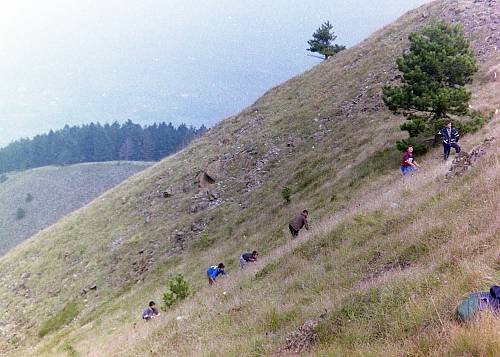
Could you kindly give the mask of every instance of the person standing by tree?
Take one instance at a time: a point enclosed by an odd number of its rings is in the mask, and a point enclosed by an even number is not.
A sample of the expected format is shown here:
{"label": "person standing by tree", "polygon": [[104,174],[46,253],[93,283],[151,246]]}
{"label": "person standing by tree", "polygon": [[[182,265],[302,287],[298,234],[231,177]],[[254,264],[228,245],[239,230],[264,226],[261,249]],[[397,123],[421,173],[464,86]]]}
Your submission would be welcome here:
{"label": "person standing by tree", "polygon": [[303,210],[303,211],[295,216],[289,223],[289,227],[290,233],[291,233],[293,238],[297,237],[300,230],[301,228],[305,226],[306,230],[309,230],[309,225],[307,219],[308,215],[308,211],[307,210]]}
{"label": "person standing by tree", "polygon": [[402,84],[395,86],[384,86],[383,91],[383,100],[386,106],[396,115],[401,114],[408,120],[401,126],[401,130],[409,132],[409,139],[397,141],[398,148],[403,151],[407,148],[408,144],[413,144],[416,152],[425,150],[424,144],[440,129],[439,123],[444,118],[448,118],[450,114],[463,115],[468,113],[468,104],[472,93],[464,87],[471,82],[474,74],[479,69],[469,41],[465,37],[461,25],[444,22],[434,22],[420,30],[409,35],[410,47],[396,62],[402,78]]}
{"label": "person standing by tree", "polygon": [[444,160],[446,161],[449,156],[451,148],[454,148],[456,153],[459,154],[461,150],[460,146],[458,144],[459,136],[458,132],[452,125],[451,120],[447,120],[444,127],[438,132],[438,135],[443,138]]}
{"label": "person standing by tree", "polygon": [[324,56],[324,60],[325,60],[341,51],[345,49],[345,46],[336,44],[333,44],[337,37],[333,31],[333,25],[328,21],[320,26],[313,34],[313,38],[307,42],[310,47],[306,50],[314,53],[318,53]]}

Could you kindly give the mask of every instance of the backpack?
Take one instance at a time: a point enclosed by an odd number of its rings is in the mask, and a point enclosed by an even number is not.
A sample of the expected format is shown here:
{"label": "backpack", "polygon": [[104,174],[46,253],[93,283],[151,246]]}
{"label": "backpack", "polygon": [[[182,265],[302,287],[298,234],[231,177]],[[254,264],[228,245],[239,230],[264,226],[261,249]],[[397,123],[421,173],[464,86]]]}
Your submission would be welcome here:
{"label": "backpack", "polygon": [[479,292],[475,293],[472,293],[465,299],[461,302],[457,308],[457,317],[461,322],[467,322],[473,320],[479,312],[484,310],[488,308],[491,297],[490,292]]}
{"label": "backpack", "polygon": [[458,305],[457,310],[457,316],[460,321],[465,322],[473,320],[479,312],[486,310],[490,310],[492,313],[496,314],[500,313],[500,286],[495,285],[491,287],[489,292],[482,292],[472,293]]}

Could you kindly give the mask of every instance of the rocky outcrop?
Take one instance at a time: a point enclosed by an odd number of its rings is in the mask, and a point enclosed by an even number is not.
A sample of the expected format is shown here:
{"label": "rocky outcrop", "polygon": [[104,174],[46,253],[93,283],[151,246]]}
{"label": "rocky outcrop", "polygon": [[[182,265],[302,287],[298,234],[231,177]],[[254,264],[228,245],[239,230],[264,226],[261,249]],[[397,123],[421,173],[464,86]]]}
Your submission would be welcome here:
{"label": "rocky outcrop", "polygon": [[213,177],[205,171],[201,171],[196,175],[195,180],[195,184],[200,188],[205,188],[210,186],[211,185],[215,184],[216,181],[214,177]]}
{"label": "rocky outcrop", "polygon": [[495,139],[494,137],[490,137],[485,139],[483,143],[473,149],[468,153],[463,151],[459,154],[455,156],[449,171],[446,175],[446,178],[449,179],[460,176],[469,170],[477,163],[479,159],[487,153],[488,149],[493,143]]}
{"label": "rocky outcrop", "polygon": [[476,0],[472,3],[469,1],[453,0],[450,5],[446,7],[440,17],[452,22],[458,22],[464,27],[464,33],[467,38],[471,39],[479,33],[491,33],[484,41],[473,41],[472,46],[479,62],[483,62],[493,53],[497,52],[500,46],[500,2],[497,0]]}
{"label": "rocky outcrop", "polygon": [[319,337],[316,329],[319,323],[320,319],[312,319],[308,320],[287,336],[286,341],[284,347],[280,349],[278,355],[297,355],[305,353],[309,351],[313,345],[317,342]]}
{"label": "rocky outcrop", "polygon": [[170,187],[168,188],[164,191],[162,191],[161,195],[163,196],[161,197],[168,198],[174,195],[173,189],[174,188]]}

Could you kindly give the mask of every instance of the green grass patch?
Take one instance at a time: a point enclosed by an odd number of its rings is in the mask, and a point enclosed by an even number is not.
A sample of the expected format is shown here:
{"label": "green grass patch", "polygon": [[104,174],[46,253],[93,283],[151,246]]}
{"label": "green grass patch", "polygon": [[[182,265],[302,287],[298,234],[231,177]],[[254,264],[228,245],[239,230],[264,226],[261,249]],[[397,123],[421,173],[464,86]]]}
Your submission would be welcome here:
{"label": "green grass patch", "polygon": [[263,326],[266,332],[276,332],[282,327],[286,326],[298,316],[298,312],[297,309],[294,309],[286,311],[279,311],[274,307],[266,312],[265,317],[263,322]]}
{"label": "green grass patch", "polygon": [[38,336],[43,337],[51,333],[60,329],[71,322],[79,313],[79,308],[77,303],[72,302],[67,304],[64,308],[55,315],[49,319],[42,323],[38,331]]}
{"label": "green grass patch", "polygon": [[216,240],[214,236],[211,236],[206,233],[202,233],[204,234],[201,234],[200,238],[192,243],[192,249],[195,250],[199,251],[201,250],[205,250],[212,246],[215,241]]}
{"label": "green grass patch", "polygon": [[437,248],[452,238],[452,230],[450,226],[438,225],[429,228],[423,233],[412,243],[406,246],[401,250],[395,250],[396,254],[391,260],[391,263],[397,264],[400,266],[407,266],[425,256],[429,254],[433,249]]}
{"label": "green grass patch", "polygon": [[352,177],[350,185],[352,187],[356,187],[360,184],[362,180],[366,178],[379,176],[398,169],[400,164],[402,155],[397,149],[396,147],[390,147],[380,151],[371,156],[355,167],[352,171]]}
{"label": "green grass patch", "polygon": [[422,242],[416,242],[418,243],[411,244],[405,248],[403,250],[400,254],[396,257],[394,262],[399,264],[401,266],[405,266],[411,263],[417,261],[421,257],[427,254],[430,250],[429,246]]}
{"label": "green grass patch", "polygon": [[295,192],[301,192],[307,189],[313,189],[318,187],[324,181],[320,178],[325,178],[329,175],[331,171],[331,167],[322,167],[321,162],[308,162],[305,166],[296,173],[292,181],[296,183],[295,188]]}
{"label": "green grass patch", "polygon": [[61,349],[64,353],[65,351],[69,357],[78,357],[79,355],[79,354],[70,343],[66,341],[62,346]]}
{"label": "green grass patch", "polygon": [[[328,343],[335,339],[342,341],[343,345],[352,346],[361,343],[371,343],[377,340],[389,337],[394,338],[403,338],[407,337],[423,326],[436,319],[435,309],[431,308],[433,301],[426,295],[440,283],[437,279],[429,277],[416,281],[412,281],[405,279],[399,279],[384,285],[355,292],[344,299],[318,326],[318,331],[321,343]],[[419,304],[412,302],[423,298]]]}
{"label": "green grass patch", "polygon": [[280,263],[280,259],[278,259],[266,265],[255,274],[255,279],[259,280],[264,278],[274,271],[279,267]]}
{"label": "green grass patch", "polygon": [[355,215],[352,219],[347,220],[340,223],[329,233],[316,236],[294,249],[293,254],[298,255],[308,260],[315,260],[322,254],[326,255],[337,249],[342,241],[350,241],[353,246],[361,246],[369,240],[380,234],[386,234],[398,226],[393,218],[391,219],[380,211],[373,211],[373,212]]}

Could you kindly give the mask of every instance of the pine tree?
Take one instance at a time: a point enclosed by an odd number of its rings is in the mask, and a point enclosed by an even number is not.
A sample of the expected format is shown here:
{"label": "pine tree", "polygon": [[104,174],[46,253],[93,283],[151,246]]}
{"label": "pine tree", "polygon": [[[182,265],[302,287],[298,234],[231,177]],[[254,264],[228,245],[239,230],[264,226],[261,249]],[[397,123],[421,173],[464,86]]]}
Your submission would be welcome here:
{"label": "pine tree", "polygon": [[153,137],[152,130],[148,127],[143,133],[142,143],[141,148],[142,154],[141,159],[147,161],[154,161],[155,159],[155,145]]}
{"label": "pine tree", "polygon": [[339,52],[345,49],[345,46],[336,44],[333,44],[337,37],[333,31],[333,25],[329,21],[325,21],[313,34],[313,38],[307,42],[311,46],[307,50],[313,53],[318,53],[324,56],[325,60]]}
{"label": "pine tree", "polygon": [[135,147],[134,141],[130,138],[128,136],[123,143],[120,148],[119,155],[120,160],[124,160],[127,161],[132,160],[134,155]]}
{"label": "pine tree", "polygon": [[474,55],[460,25],[454,25],[443,21],[433,23],[419,31],[409,35],[410,48],[403,56],[397,59],[397,66],[402,75],[402,84],[398,86],[387,86],[383,88],[384,102],[389,109],[395,114],[401,114],[408,119],[400,128],[409,133],[409,140],[398,142],[398,146],[401,150],[409,143],[416,145],[415,149],[422,151],[425,147],[421,144],[438,130],[444,120],[451,114],[463,115],[468,113],[468,104],[472,94],[463,87],[472,81],[472,76],[478,69]]}

